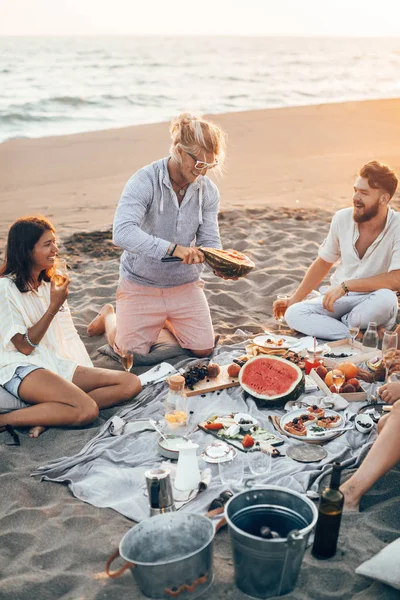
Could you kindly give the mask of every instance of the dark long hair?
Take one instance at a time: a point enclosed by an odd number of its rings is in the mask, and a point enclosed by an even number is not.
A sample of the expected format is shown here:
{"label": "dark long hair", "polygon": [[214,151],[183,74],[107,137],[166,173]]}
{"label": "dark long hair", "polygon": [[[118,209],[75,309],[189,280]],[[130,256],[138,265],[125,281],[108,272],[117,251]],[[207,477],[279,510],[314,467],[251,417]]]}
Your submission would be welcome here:
{"label": "dark long hair", "polygon": [[[28,292],[31,288],[31,278],[33,265],[32,254],[34,247],[45,231],[56,232],[53,226],[45,217],[35,216],[29,216],[18,219],[11,227],[8,234],[4,263],[0,268],[0,277],[11,275],[16,285],[21,292]],[[50,281],[50,279],[52,268],[41,271],[39,278],[39,282],[46,281]]]}

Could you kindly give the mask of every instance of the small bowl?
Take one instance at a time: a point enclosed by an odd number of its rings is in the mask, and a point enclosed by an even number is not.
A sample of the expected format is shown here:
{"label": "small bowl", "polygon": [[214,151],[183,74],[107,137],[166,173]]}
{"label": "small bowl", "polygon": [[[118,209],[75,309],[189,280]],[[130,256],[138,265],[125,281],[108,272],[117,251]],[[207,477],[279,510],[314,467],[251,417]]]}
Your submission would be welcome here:
{"label": "small bowl", "polygon": [[[254,426],[258,424],[258,421],[253,417],[249,414],[245,413],[237,413],[234,415],[234,419],[235,423],[239,425],[242,431],[248,431]],[[245,424],[241,424],[240,421],[242,419],[247,421],[251,421],[251,423]]]}
{"label": "small bowl", "polygon": [[187,437],[179,435],[171,434],[166,434],[165,436],[167,440],[161,437],[159,438],[158,443],[158,451],[160,455],[166,458],[174,460],[178,460],[179,454],[179,447],[181,443],[189,441]]}
{"label": "small bowl", "polygon": [[365,414],[358,414],[355,419],[355,426],[358,431],[365,434],[365,433],[369,433],[372,429],[374,425],[374,421],[373,420],[369,415]]}

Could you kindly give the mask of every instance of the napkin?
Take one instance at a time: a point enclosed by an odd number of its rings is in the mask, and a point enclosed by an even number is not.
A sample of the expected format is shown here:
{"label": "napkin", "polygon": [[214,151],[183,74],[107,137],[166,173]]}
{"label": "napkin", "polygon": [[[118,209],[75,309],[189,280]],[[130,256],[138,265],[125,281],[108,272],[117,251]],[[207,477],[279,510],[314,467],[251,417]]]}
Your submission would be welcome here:
{"label": "napkin", "polygon": [[109,423],[108,428],[109,433],[113,436],[119,436],[128,434],[137,433],[147,430],[155,431],[151,424],[149,420],[137,420],[128,422],[116,415],[112,417]]}
{"label": "napkin", "polygon": [[[321,397],[314,395],[308,395],[303,399],[301,400],[301,404],[310,406],[315,405],[323,408],[332,409],[337,411],[346,409],[349,405],[349,402],[343,398],[340,394],[333,393],[328,396]],[[289,411],[299,407],[297,401],[290,401],[285,404],[284,410]]]}
{"label": "napkin", "polygon": [[192,490],[183,491],[175,489],[174,483],[176,475],[177,466],[165,461],[161,464],[161,468],[168,469],[170,470],[170,475],[175,505],[177,510],[192,500],[196,497],[198,493],[206,489],[210,485],[211,479],[211,469],[207,468],[201,471],[200,474],[201,479],[199,484],[197,488]]}

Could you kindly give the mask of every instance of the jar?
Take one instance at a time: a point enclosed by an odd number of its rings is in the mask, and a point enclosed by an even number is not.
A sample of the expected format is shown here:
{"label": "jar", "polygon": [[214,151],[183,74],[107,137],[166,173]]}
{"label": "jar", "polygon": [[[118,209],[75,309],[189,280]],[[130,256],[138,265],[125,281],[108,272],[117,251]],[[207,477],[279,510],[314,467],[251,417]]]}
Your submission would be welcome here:
{"label": "jar", "polygon": [[321,353],[316,353],[308,351],[306,355],[305,366],[305,372],[307,376],[310,373],[312,369],[316,369],[320,366],[323,366],[324,362]]}
{"label": "jar", "polygon": [[166,426],[166,430],[171,433],[182,433],[186,429],[187,423],[187,414],[188,410],[187,405],[188,404],[187,397],[184,390],[185,384],[185,378],[180,375],[174,375],[167,379],[169,390],[164,402],[164,415]]}

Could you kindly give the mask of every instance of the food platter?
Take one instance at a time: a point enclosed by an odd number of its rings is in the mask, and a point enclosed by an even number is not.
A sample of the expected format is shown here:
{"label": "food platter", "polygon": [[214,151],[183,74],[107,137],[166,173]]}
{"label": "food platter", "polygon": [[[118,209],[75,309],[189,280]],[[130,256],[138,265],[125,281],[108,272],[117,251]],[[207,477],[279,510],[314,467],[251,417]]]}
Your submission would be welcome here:
{"label": "food platter", "polygon": [[300,344],[300,341],[295,338],[289,338],[286,336],[278,336],[271,334],[266,335],[261,335],[257,336],[253,339],[253,343],[263,348],[272,349],[289,349],[290,347],[294,347]]}
{"label": "food platter", "polygon": [[284,426],[291,422],[294,418],[298,418],[302,415],[307,414],[307,408],[291,411],[284,415],[280,420],[280,428],[290,437],[292,437],[300,441],[319,443],[327,441],[336,436],[336,430],[344,424],[341,415],[335,411],[330,409],[324,409],[324,417],[338,417],[334,427],[325,429],[327,431],[318,432],[314,432],[312,428],[317,426],[317,422],[306,424],[307,434],[305,435],[296,435],[286,430]]}

